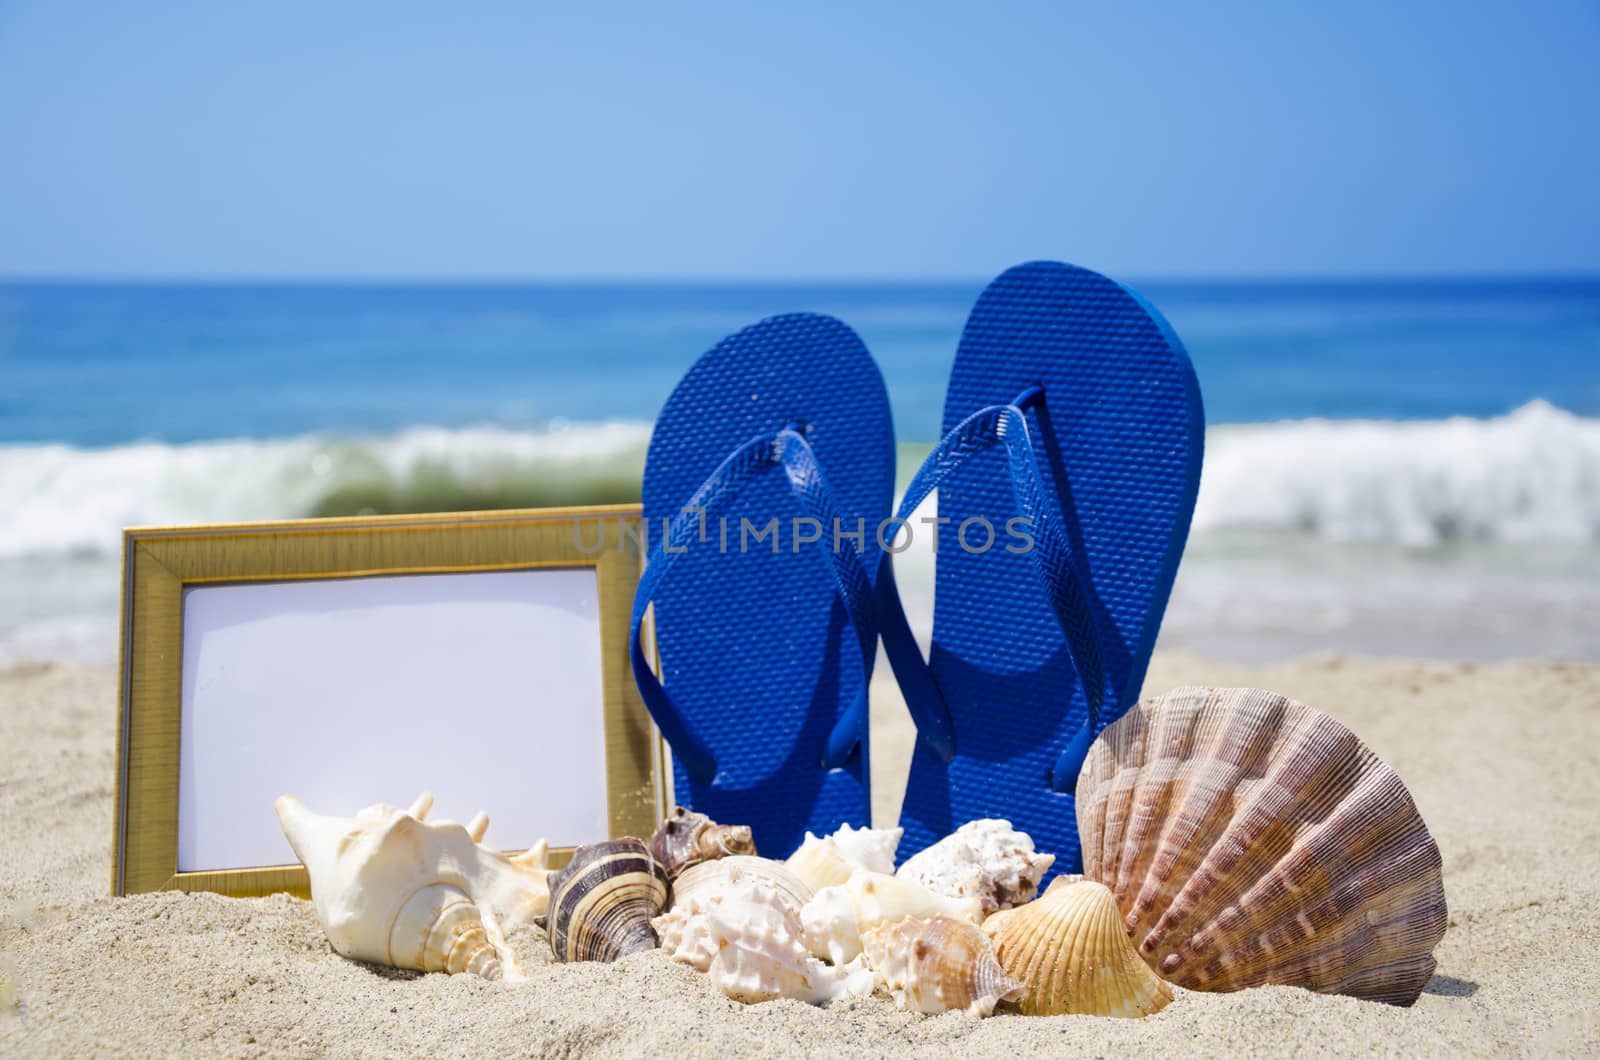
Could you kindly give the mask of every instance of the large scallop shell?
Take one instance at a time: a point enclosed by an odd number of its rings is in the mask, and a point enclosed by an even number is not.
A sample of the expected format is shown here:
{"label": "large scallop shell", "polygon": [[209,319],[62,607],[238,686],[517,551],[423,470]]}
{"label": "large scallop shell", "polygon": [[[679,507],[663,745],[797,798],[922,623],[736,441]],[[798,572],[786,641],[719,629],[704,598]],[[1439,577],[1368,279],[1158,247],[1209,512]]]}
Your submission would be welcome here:
{"label": "large scallop shell", "polygon": [[559,961],[611,961],[656,947],[659,941],[650,921],[664,909],[668,888],[666,873],[641,840],[630,836],[578,848],[568,865],[551,876],[548,927],[552,950]]}
{"label": "large scallop shell", "polygon": [[982,819],[969,822],[943,839],[909,858],[895,874],[918,883],[933,891],[953,897],[979,897],[986,914],[1032,901],[1042,878],[1055,861],[1055,855],[1036,853],[1030,835],[1014,830],[1008,820]]}
{"label": "large scallop shell", "polygon": [[732,855],[716,860],[704,862],[687,868],[673,881],[672,902],[674,908],[702,908],[713,896],[726,893],[739,883],[760,880],[768,884],[797,912],[813,898],[813,890],[782,862],[754,856]]}
{"label": "large scallop shell", "polygon": [[1139,1018],[1160,1010],[1173,998],[1173,989],[1145,964],[1122,928],[1117,904],[1106,886],[1080,877],[1060,876],[1035,901],[989,918],[983,928],[993,939],[999,962],[1006,972],[1027,985],[1019,1006],[1028,1015],[1074,1014]]}
{"label": "large scallop shell", "polygon": [[524,856],[508,857],[479,845],[489,820],[481,813],[467,826],[445,821],[426,822],[434,798],[425,792],[408,810],[382,803],[365,808],[350,818],[311,813],[296,797],[285,795],[276,800],[275,808],[289,845],[307,868],[316,915],[334,949],[346,957],[422,971],[469,972],[489,978],[517,978],[517,964],[503,936],[544,913],[549,895],[542,842]]}
{"label": "large scallop shell", "polygon": [[650,841],[651,853],[667,872],[670,878],[676,878],[684,869],[699,863],[732,855],[756,855],[756,849],[749,826],[717,824],[706,815],[678,806],[659,826]]}
{"label": "large scallop shell", "polygon": [[867,964],[874,970],[877,984],[892,993],[898,1008],[933,1014],[959,1009],[977,1017],[990,1016],[999,1000],[1018,1001],[1027,990],[1026,984],[1008,976],[999,963],[990,940],[980,928],[966,921],[941,916],[930,918],[909,917],[893,923],[882,924],[864,933],[863,941]]}
{"label": "large scallop shell", "polygon": [[1225,991],[1266,984],[1283,984],[1405,1005],[1414,1001],[1434,971],[1433,951],[1447,923],[1439,852],[1401,779],[1338,720],[1267,690],[1189,687],[1140,703],[1095,741],[1079,779],[1076,804],[1086,876],[1108,884],[1144,959],[1167,979],[1188,988]]}

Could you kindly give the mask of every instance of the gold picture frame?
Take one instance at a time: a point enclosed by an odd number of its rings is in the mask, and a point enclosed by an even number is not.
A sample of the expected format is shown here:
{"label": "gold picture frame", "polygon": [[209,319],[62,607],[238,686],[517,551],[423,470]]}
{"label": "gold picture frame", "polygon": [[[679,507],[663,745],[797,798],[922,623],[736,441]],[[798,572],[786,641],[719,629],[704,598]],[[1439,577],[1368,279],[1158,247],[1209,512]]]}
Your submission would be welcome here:
{"label": "gold picture frame", "polygon": [[[606,795],[611,835],[648,835],[666,812],[670,780],[660,739],[638,694],[630,669],[628,636],[633,594],[641,571],[643,534],[637,505],[313,519],[250,524],[129,529],[124,532],[116,793],[111,890],[117,895],[174,889],[254,896],[282,891],[308,896],[308,880],[302,865],[179,871],[179,784],[185,591],[195,586],[358,578],[386,575],[593,568],[598,591]],[[552,850],[552,864],[559,865],[571,854],[570,848]],[[352,807],[327,807],[324,812],[351,812]]]}

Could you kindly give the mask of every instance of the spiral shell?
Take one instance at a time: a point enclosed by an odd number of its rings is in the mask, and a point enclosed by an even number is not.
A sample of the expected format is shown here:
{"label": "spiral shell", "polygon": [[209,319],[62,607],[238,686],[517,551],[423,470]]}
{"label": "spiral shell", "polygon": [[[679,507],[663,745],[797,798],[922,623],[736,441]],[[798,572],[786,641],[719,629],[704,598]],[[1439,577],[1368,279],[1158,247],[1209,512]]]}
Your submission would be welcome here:
{"label": "spiral shell", "polygon": [[732,855],[756,855],[756,849],[749,826],[716,824],[706,815],[678,806],[659,826],[650,841],[651,853],[667,872],[669,878],[676,878],[681,871],[695,864]]}
{"label": "spiral shell", "polygon": [[425,792],[409,809],[383,804],[369,806],[350,818],[314,814],[293,796],[281,796],[274,805],[284,834],[308,873],[316,916],[335,951],[346,957],[421,971],[466,972],[489,978],[519,978],[518,966],[503,936],[544,912],[549,896],[542,841],[526,854],[510,858],[480,845],[489,821],[481,812],[467,826],[445,821],[426,821],[434,799]]}
{"label": "spiral shell", "polygon": [[810,953],[839,964],[852,960],[862,952],[862,935],[880,924],[893,923],[909,916],[924,917],[945,916],[978,924],[983,918],[982,902],[976,898],[954,898],[934,893],[917,883],[881,873],[862,871],[851,877],[846,883],[822,889],[801,911],[803,936]]}
{"label": "spiral shell", "polygon": [[549,939],[556,958],[563,962],[590,961],[608,962],[656,947],[659,941],[650,921],[663,911],[668,889],[667,875],[642,841],[630,836],[578,848],[567,866],[550,877]]}
{"label": "spiral shell", "polygon": [[1402,780],[1346,727],[1320,711],[1264,689],[1181,688],[1138,705],[1094,742],[1078,782],[1076,803],[1086,875],[1111,888],[1126,929],[1146,961],[1166,978],[1188,988],[1223,991],[1273,983],[1405,1005],[1414,1001],[1434,971],[1432,951],[1445,931],[1447,919],[1439,852]]}
{"label": "spiral shell", "polygon": [[800,923],[787,897],[765,880],[752,878],[741,882],[691,918],[702,923],[690,925],[684,936],[688,940],[703,932],[708,944],[700,951],[683,947],[674,953],[675,959],[691,961],[696,952],[712,952],[707,968],[712,984],[734,1000],[752,1004],[787,997],[817,1005],[845,995],[863,996],[872,990],[873,974],[864,968],[834,968],[809,955],[800,940]]}
{"label": "spiral shell", "polygon": [[947,917],[909,918],[878,926],[866,932],[862,938],[867,963],[874,971],[877,984],[892,993],[898,1008],[933,1014],[960,1009],[980,1018],[991,1014],[999,1001],[1018,1001],[1027,990],[1026,984],[1011,978],[1000,965],[990,940],[980,928],[968,922]]}
{"label": "spiral shell", "polygon": [[1019,1005],[1025,1015],[1071,1014],[1128,1017],[1141,1017],[1160,1010],[1173,998],[1173,989],[1146,965],[1123,929],[1115,899],[1104,885],[1078,877],[1060,876],[1033,902],[996,915],[984,923],[984,930],[993,938],[998,959],[1005,971],[1027,985]]}
{"label": "spiral shell", "polygon": [[755,856],[731,855],[712,861],[703,862],[685,869],[673,882],[672,901],[674,908],[703,908],[714,896],[728,892],[739,883],[760,879],[771,887],[797,912],[813,898],[813,890],[781,862]]}

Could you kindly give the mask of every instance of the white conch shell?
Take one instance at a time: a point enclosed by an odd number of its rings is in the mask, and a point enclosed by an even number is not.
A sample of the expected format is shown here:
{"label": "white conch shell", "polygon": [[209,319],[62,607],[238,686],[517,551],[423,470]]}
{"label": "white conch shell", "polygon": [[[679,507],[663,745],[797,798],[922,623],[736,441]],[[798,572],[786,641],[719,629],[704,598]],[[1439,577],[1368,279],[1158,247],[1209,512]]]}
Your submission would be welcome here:
{"label": "white conch shell", "polygon": [[787,859],[788,866],[814,890],[843,883],[859,871],[893,874],[895,854],[904,829],[889,829],[855,828],[845,823],[833,834],[820,838],[808,831],[800,848]]}
{"label": "white conch shell", "polygon": [[877,983],[891,993],[899,1008],[934,1014],[957,1009],[978,1017],[990,1016],[999,1000],[1018,1001],[1028,990],[1027,984],[1011,978],[999,964],[991,941],[977,925],[946,917],[921,918],[909,917],[897,922],[879,925],[864,934],[866,963],[874,970]]}
{"label": "white conch shell", "polygon": [[[800,939],[800,924],[789,901],[766,881],[747,879],[699,912],[690,915],[690,920],[702,920],[714,955],[706,968],[713,984],[729,997],[748,1004],[788,997],[817,1005],[843,996],[866,996],[874,986],[872,972],[864,967],[840,968],[829,966],[809,955]],[[699,925],[687,926],[672,956],[693,964],[694,960],[678,956],[685,949],[683,942],[699,931]],[[701,953],[704,947],[691,945],[690,953]]]}
{"label": "white conch shell", "polygon": [[548,904],[546,846],[542,841],[525,854],[510,858],[479,845],[489,821],[481,812],[467,827],[453,822],[424,822],[434,798],[425,792],[408,810],[382,803],[367,807],[351,818],[315,815],[293,796],[281,796],[274,805],[287,840],[308,871],[316,915],[334,949],[346,957],[398,967],[429,971],[472,972],[492,979],[521,977],[504,935],[543,914]]}
{"label": "white conch shell", "polygon": [[961,826],[957,831],[908,859],[895,875],[919,883],[933,891],[953,897],[978,897],[982,902],[986,914],[1032,901],[1044,875],[1055,861],[1055,855],[1035,853],[1032,837],[1014,830],[1008,820],[980,819]]}
{"label": "white conch shell", "polygon": [[809,952],[839,965],[862,954],[862,934],[881,924],[892,923],[910,916],[923,917],[945,916],[977,924],[983,919],[982,902],[976,898],[954,898],[935,893],[916,883],[883,873],[860,871],[845,883],[822,889],[801,911],[803,937]]}
{"label": "white conch shell", "polygon": [[741,883],[759,880],[774,888],[796,913],[814,896],[814,890],[782,862],[756,856],[732,855],[696,864],[684,869],[672,883],[671,908],[697,909],[705,907],[714,897],[727,894]]}
{"label": "white conch shell", "polygon": [[703,973],[708,971],[717,951],[717,942],[702,911],[691,911],[679,906],[651,920],[651,926],[657,933],[661,947],[673,960],[690,965]]}

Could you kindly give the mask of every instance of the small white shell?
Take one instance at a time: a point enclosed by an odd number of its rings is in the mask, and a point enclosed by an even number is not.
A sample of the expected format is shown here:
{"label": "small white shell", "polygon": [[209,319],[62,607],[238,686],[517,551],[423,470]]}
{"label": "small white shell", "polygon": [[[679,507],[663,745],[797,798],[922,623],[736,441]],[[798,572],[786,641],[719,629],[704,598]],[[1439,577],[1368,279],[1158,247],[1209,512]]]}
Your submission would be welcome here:
{"label": "small white shell", "polygon": [[946,916],[976,924],[982,922],[982,902],[975,898],[953,898],[934,893],[919,884],[882,873],[860,871],[844,884],[822,889],[801,911],[803,937],[809,952],[837,964],[852,960],[862,953],[862,935],[878,925],[895,922],[909,916],[926,917]]}
{"label": "small white shell", "polygon": [[986,914],[1032,901],[1042,878],[1054,862],[1054,854],[1036,854],[1031,836],[1014,830],[1008,820],[980,819],[961,826],[957,831],[908,859],[895,875],[918,883],[938,893],[954,897],[975,897],[981,900]]}
{"label": "small white shell", "polygon": [[858,871],[889,873],[894,872],[894,858],[903,829],[856,829],[846,823],[833,834],[820,838],[808,831],[800,848],[786,860],[789,868],[815,890],[843,883]]}
{"label": "small white shell", "polygon": [[699,863],[683,870],[672,883],[671,908],[704,909],[714,897],[729,893],[742,883],[761,880],[774,889],[797,913],[814,895],[814,890],[801,879],[782,862],[755,856],[734,855]]}
{"label": "small white shell", "polygon": [[789,997],[817,1005],[844,995],[863,996],[873,988],[871,971],[861,968],[833,968],[810,956],[800,941],[800,924],[787,897],[766,881],[747,878],[707,903],[698,912],[684,912],[685,919],[672,954],[674,959],[699,967],[704,953],[712,954],[704,966],[714,986],[731,998],[748,1004]]}

